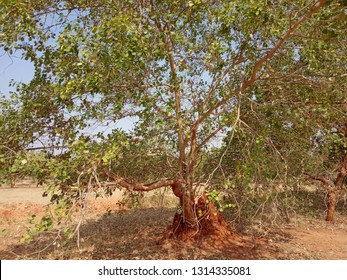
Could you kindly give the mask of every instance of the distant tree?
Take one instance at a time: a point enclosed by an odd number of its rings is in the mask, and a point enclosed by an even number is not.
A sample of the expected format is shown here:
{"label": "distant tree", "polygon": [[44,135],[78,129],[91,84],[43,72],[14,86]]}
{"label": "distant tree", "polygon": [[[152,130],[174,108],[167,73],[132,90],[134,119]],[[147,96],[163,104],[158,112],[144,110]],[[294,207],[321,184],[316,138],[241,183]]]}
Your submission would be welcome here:
{"label": "distant tree", "polygon": [[33,140],[33,132],[30,128],[18,106],[17,100],[14,98],[10,101],[4,99],[0,99],[0,180],[4,183],[9,183],[13,188],[19,176],[25,176],[22,168],[25,164],[25,160],[22,153],[27,145]]}

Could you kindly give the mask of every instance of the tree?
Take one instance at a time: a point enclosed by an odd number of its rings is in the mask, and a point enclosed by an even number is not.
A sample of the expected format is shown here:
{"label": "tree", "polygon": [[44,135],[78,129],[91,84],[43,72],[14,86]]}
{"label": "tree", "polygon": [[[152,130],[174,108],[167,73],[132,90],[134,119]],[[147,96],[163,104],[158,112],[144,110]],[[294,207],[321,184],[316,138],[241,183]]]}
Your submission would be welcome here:
{"label": "tree", "polygon": [[15,95],[12,98],[11,102],[3,98],[0,99],[0,170],[1,180],[5,183],[10,183],[11,187],[14,187],[16,182],[17,177],[24,176],[25,172],[23,168],[25,164],[25,159],[24,152],[26,147],[32,140],[34,131],[27,121],[23,113],[18,106],[18,100]]}
{"label": "tree", "polygon": [[[344,28],[347,18],[344,11],[337,9],[333,15],[328,9],[323,12],[314,29],[308,36],[298,32],[294,37],[297,50],[297,57],[290,67],[276,61],[271,66],[273,70],[270,79],[281,79],[285,74],[287,81],[291,80],[291,84],[285,83],[272,86],[264,84],[259,85],[258,104],[252,106],[262,106],[261,110],[254,110],[266,114],[263,118],[258,115],[258,119],[266,119],[270,118],[271,122],[267,124],[268,131],[265,133],[280,157],[277,163],[282,161],[287,175],[300,180],[305,176],[323,182],[325,186],[324,190],[327,194],[327,221],[333,221],[336,204],[343,186],[343,182],[346,175],[344,162],[346,142],[344,126],[346,115],[346,70],[344,61],[346,57]],[[277,86],[286,97],[271,97]],[[344,2],[334,2],[335,7]],[[258,129],[265,126],[258,123]],[[264,95],[264,91],[272,93]],[[324,177],[315,175],[320,173]]]}
{"label": "tree", "polygon": [[[137,116],[136,131],[142,135],[153,133],[163,136],[168,143],[174,143],[176,151],[176,171],[173,177],[146,184],[128,182],[122,177],[107,171],[107,175],[113,178],[116,185],[132,190],[147,191],[169,185],[180,200],[183,211],[174,218],[174,235],[183,239],[190,239],[198,233],[215,232],[225,232],[226,224],[218,214],[213,214],[213,206],[206,203],[206,196],[196,196],[194,185],[198,155],[216,136],[228,129],[236,129],[241,122],[240,115],[243,95],[252,96],[257,87],[278,86],[293,82],[285,75],[275,80],[265,80],[273,74],[272,65],[279,61],[282,67],[277,68],[282,74],[297,59],[298,43],[303,48],[311,46],[295,36],[307,36],[314,31],[322,16],[340,13],[343,2],[321,1],[248,1],[129,1],[52,1],[16,2],[1,4],[1,45],[9,54],[19,49],[24,57],[35,64],[35,76],[33,80],[19,89],[23,110],[38,116],[41,130],[88,158],[95,181],[95,171],[102,169],[100,158],[110,159],[118,148],[125,145],[114,142],[112,148],[101,150],[90,157],[83,131],[92,121],[104,122],[107,127],[126,116]],[[281,93],[274,93],[275,100]],[[271,94],[264,92],[265,97]]]}
{"label": "tree", "polygon": [[[346,117],[346,84],[347,80],[345,62],[346,56],[344,27],[347,19],[344,11],[337,9],[335,14],[331,14],[331,10],[327,9],[323,13],[310,34],[306,35],[300,31],[294,35],[295,52],[294,59],[289,57],[292,63],[283,58],[270,61],[267,65],[269,73],[261,78],[252,92],[244,93],[241,101],[243,105],[240,114],[243,125],[236,134],[224,162],[234,169],[228,171],[237,178],[239,173],[252,182],[266,184],[270,181],[290,186],[300,183],[307,177],[323,182],[326,187],[322,189],[328,195],[326,220],[332,221],[338,195],[342,189],[344,177],[344,161],[346,142],[344,127],[344,121]],[[277,81],[272,84],[268,81]],[[230,142],[228,136],[226,143]]]}
{"label": "tree", "polygon": [[319,152],[323,156],[322,163],[322,168],[319,170],[320,174],[319,176],[308,173],[304,173],[311,179],[321,182],[325,188],[327,195],[327,208],[326,221],[333,222],[335,215],[335,211],[339,198],[341,192],[345,183],[345,179],[347,176],[347,143],[346,139],[347,133],[347,123],[337,123],[334,127],[324,135]]}

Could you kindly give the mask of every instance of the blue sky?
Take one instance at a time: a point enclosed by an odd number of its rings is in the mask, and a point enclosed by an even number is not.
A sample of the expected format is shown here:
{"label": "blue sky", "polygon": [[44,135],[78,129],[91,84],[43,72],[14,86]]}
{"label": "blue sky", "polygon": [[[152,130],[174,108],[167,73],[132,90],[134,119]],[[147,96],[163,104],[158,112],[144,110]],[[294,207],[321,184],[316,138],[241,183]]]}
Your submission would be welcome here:
{"label": "blue sky", "polygon": [[0,55],[0,92],[7,94],[11,89],[9,86],[9,83],[12,79],[19,82],[29,82],[32,78],[34,73],[34,69],[33,64],[29,62],[21,59],[20,56],[15,54],[11,57],[3,51]]}

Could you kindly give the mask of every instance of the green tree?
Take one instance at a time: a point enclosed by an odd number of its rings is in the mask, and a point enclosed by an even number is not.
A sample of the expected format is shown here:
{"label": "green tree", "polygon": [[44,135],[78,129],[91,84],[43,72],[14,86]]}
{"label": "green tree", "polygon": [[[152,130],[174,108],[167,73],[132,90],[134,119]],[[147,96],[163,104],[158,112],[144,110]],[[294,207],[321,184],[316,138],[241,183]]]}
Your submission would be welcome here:
{"label": "green tree", "polygon": [[[127,116],[137,116],[136,131],[142,135],[154,132],[163,136],[168,143],[175,143],[176,155],[176,168],[172,179],[164,179],[149,184],[130,183],[118,175],[109,173],[117,185],[131,190],[146,191],[165,186],[171,185],[182,206],[182,213],[177,215],[174,224],[176,236],[183,239],[189,238],[208,227],[213,227],[217,232],[220,225],[211,212],[201,216],[202,206],[204,211],[208,209],[202,196],[197,208],[194,184],[198,156],[202,149],[228,127],[236,128],[240,125],[241,100],[245,95],[253,99],[253,92],[260,87],[289,85],[292,81],[285,71],[297,62],[298,49],[307,48],[313,51],[312,45],[299,38],[312,34],[325,16],[340,16],[344,1],[268,1],[206,1],[202,0],[182,1],[77,1],[51,1],[12,1],[0,3],[1,41],[2,47],[10,54],[18,50],[35,65],[35,76],[33,80],[19,89],[22,109],[36,116],[41,130],[88,158],[96,181],[95,171],[101,167],[100,158],[109,159],[122,144],[114,143],[113,153],[101,149],[91,157],[87,142],[81,139],[83,132],[92,122],[99,121],[108,126]],[[274,74],[274,69],[279,72],[275,79],[266,79]],[[279,93],[274,93],[274,99],[284,97]],[[317,58],[307,56],[308,62]],[[265,97],[271,94],[263,91]],[[306,97],[298,95],[301,101]],[[282,66],[273,68],[274,64]]]}
{"label": "green tree", "polygon": [[30,126],[18,105],[18,100],[14,95],[11,101],[7,100],[2,97],[0,100],[0,177],[1,183],[10,183],[11,187],[14,187],[17,178],[25,175],[23,168],[26,163],[24,153],[25,153],[25,149],[31,142],[34,136],[34,131]]}
{"label": "green tree", "polygon": [[[292,42],[296,47],[292,57],[269,60],[267,74],[260,78],[253,90],[242,94],[240,100],[241,105],[240,114],[242,123],[237,132],[233,131],[225,140],[225,144],[228,148],[222,168],[235,178],[242,177],[242,183],[247,185],[247,180],[255,183],[268,184],[272,182],[291,186],[302,183],[307,176],[313,179],[323,182],[325,186],[324,190],[328,195],[327,221],[333,220],[335,206],[346,175],[344,164],[347,144],[345,134],[346,104],[346,84],[347,80],[345,63],[346,59],[345,36],[343,31],[347,18],[345,11],[337,9],[333,15],[328,8],[323,13],[310,34],[304,34],[301,30],[294,34]],[[338,7],[342,2],[335,2],[330,8]],[[229,139],[234,134],[234,140]]]}

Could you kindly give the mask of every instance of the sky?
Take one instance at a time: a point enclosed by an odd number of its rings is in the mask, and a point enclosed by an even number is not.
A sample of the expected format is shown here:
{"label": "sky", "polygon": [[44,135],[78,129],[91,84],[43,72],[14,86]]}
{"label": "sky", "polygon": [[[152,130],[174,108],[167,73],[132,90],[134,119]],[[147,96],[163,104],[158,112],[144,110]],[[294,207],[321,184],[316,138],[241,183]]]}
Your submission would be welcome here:
{"label": "sky", "polygon": [[0,52],[0,92],[5,93],[3,94],[8,94],[11,89],[9,86],[9,83],[12,79],[19,82],[29,82],[33,77],[34,73],[34,69],[33,64],[29,62],[21,59],[19,55],[14,54],[11,58],[6,52]]}

